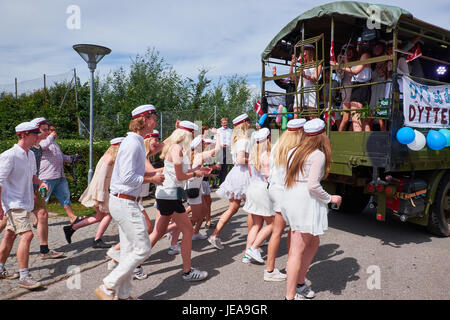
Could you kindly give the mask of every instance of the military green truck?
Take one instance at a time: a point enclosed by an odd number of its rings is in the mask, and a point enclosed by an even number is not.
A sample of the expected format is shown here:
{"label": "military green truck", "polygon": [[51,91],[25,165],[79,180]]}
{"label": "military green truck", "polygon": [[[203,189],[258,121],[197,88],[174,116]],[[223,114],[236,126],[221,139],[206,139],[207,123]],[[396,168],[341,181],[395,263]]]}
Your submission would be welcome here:
{"label": "military green truck", "polygon": [[[405,87],[398,84],[403,76],[396,72],[400,57],[412,59],[408,64],[419,63],[424,74],[411,72],[408,78],[417,82],[416,98],[423,95],[426,101],[425,90],[439,86],[445,93],[438,91],[439,98],[448,104],[450,87],[449,76],[445,72],[449,65],[450,31],[415,18],[411,13],[398,7],[345,1],[331,3],[316,7],[300,15],[287,24],[269,43],[262,54],[262,98],[266,100],[269,116],[276,116],[274,109],[278,103],[270,101],[294,95],[300,110],[296,112],[300,117],[319,116],[327,120],[327,132],[332,144],[332,165],[329,176],[323,184],[328,191],[342,195],[343,201],[339,211],[359,213],[367,206],[377,209],[376,220],[385,221],[387,215],[395,216],[401,220],[425,226],[428,231],[438,236],[450,236],[450,146],[436,151],[425,145],[420,151],[414,151],[398,141],[396,135],[399,129],[407,125],[426,136],[429,130],[440,128],[450,128],[450,114],[446,115],[447,109],[443,109],[438,121],[433,122],[434,114],[426,116],[432,120],[416,126],[405,117],[404,100],[401,91],[406,95]],[[383,129],[373,127],[371,132],[337,131],[332,125],[332,114],[342,110],[333,106],[332,96],[333,90],[341,90],[345,86],[332,87],[332,76],[327,79],[322,75],[313,87],[298,86],[297,77],[304,69],[318,66],[327,67],[333,72],[343,67],[351,67],[362,63],[356,61],[330,66],[330,60],[338,56],[337,50],[346,44],[355,43],[358,37],[368,41],[392,41],[392,53],[369,58],[365,63],[384,63],[392,65],[392,88],[387,98],[375,106],[365,106],[359,110],[351,109],[345,112],[361,112],[361,117],[373,119],[375,123],[383,123]],[[274,66],[289,68],[293,54],[302,62],[304,47],[311,43],[316,47],[314,63],[295,63],[295,68],[283,74],[272,75],[269,70]],[[322,100],[324,106],[330,106],[328,114],[324,107],[313,110],[304,108],[303,95],[309,91],[315,91],[318,100]],[[295,89],[291,92],[274,89],[273,82],[280,79],[295,79]],[[414,56],[414,50],[408,52],[401,48],[412,39],[419,40],[420,52]],[[350,85],[346,87],[387,84],[388,80]],[[274,128],[280,127],[273,121],[269,125]],[[323,90],[328,86],[332,90]],[[432,100],[438,97],[431,95]]]}

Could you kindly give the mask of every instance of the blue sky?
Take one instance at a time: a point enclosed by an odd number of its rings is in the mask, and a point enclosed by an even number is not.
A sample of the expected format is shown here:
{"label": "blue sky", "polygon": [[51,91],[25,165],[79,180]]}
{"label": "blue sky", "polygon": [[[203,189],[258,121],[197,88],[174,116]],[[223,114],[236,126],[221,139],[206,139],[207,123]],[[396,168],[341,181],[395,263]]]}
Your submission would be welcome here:
{"label": "blue sky", "polygon": [[[260,70],[260,55],[268,43],[287,23],[300,14],[316,6],[330,1],[281,0],[277,1],[258,0],[232,0],[226,1],[208,0],[173,1],[137,0],[120,1],[92,0],[56,0],[22,1],[0,0],[0,84],[11,84],[16,76],[20,80],[40,78],[44,73],[50,75],[63,73],[75,67],[83,82],[89,78],[86,64],[71,47],[77,43],[94,43],[112,48],[112,53],[99,63],[97,72],[102,76],[120,67],[128,67],[132,58],[139,54],[144,54],[147,48],[155,48],[177,72],[186,77],[195,77],[201,67],[209,69],[209,78],[216,79],[236,74],[246,75],[256,91],[259,86]],[[450,4],[446,1],[399,0],[379,1],[374,2],[399,6],[411,12],[415,17],[449,29]],[[71,4],[80,8],[80,29],[69,29],[66,22],[72,14],[66,12]]]}

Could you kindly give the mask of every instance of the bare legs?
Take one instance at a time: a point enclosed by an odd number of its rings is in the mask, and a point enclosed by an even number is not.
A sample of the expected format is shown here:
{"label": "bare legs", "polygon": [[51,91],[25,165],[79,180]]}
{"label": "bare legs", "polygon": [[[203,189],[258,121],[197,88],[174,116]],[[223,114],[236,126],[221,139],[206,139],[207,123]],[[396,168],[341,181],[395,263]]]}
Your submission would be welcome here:
{"label": "bare legs", "polygon": [[295,298],[297,284],[305,284],[305,277],[311,263],[316,253],[320,243],[319,236],[314,236],[310,234],[291,231],[291,243],[288,258],[287,275],[286,298],[289,300]]}
{"label": "bare legs", "polygon": [[214,237],[219,237],[220,233],[224,227],[235,213],[238,211],[240,204],[241,200],[230,199],[229,202],[229,206],[227,210],[221,215],[216,227],[214,231],[211,236]]}
{"label": "bare legs", "polygon": [[[269,241],[267,254],[266,269],[268,272],[272,272],[275,268],[275,261],[279,247],[280,241],[286,224],[280,212],[276,212],[274,219],[271,236]],[[288,248],[288,252],[290,245],[290,233],[289,231],[287,240]]]}

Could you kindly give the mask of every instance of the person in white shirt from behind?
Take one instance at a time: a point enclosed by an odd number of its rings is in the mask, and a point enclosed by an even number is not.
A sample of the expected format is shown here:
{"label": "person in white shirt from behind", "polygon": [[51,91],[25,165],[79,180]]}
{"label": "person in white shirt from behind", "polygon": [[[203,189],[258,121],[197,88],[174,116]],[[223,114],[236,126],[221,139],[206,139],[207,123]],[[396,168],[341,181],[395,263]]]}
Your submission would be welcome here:
{"label": "person in white shirt from behind", "polygon": [[132,112],[132,119],[129,126],[130,131],[122,142],[118,152],[110,183],[110,197],[109,204],[111,217],[119,224],[120,248],[120,261],[116,268],[103,280],[103,285],[96,288],[94,292],[100,300],[113,300],[117,294],[118,299],[126,300],[131,299],[131,283],[134,269],[149,257],[151,249],[146,223],[139,204],[142,183],[150,183],[161,184],[164,180],[164,175],[157,175],[153,172],[146,172],[146,158],[144,142],[144,137],[153,130],[156,123],[156,111],[153,105],[145,105],[135,108]]}
{"label": "person in white shirt from behind", "polygon": [[37,142],[39,132],[38,126],[30,122],[24,122],[15,127],[18,138],[18,143],[0,155],[0,221],[6,214],[7,220],[6,231],[0,246],[0,279],[14,279],[19,277],[17,273],[10,274],[5,270],[4,266],[9,255],[17,235],[20,235],[20,240],[17,249],[17,261],[19,266],[20,278],[18,284],[21,287],[28,289],[34,289],[41,286],[41,283],[33,279],[29,273],[28,265],[30,244],[33,237],[32,227],[30,221],[34,204],[34,198],[33,183],[39,186],[39,189],[45,187],[48,192],[48,186],[36,177],[37,168],[34,153],[28,149]]}

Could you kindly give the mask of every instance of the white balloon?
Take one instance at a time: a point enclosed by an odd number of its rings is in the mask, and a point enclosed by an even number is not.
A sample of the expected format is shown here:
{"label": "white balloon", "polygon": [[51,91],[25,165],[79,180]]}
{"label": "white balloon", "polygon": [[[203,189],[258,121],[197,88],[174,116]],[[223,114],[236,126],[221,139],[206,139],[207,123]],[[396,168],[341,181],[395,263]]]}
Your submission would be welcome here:
{"label": "white balloon", "polygon": [[407,143],[408,148],[414,151],[418,151],[425,147],[426,143],[426,138],[420,131],[414,130],[415,134],[415,139],[412,143],[408,144]]}

